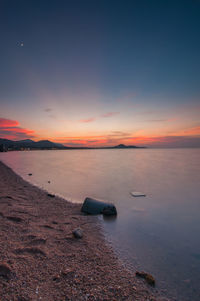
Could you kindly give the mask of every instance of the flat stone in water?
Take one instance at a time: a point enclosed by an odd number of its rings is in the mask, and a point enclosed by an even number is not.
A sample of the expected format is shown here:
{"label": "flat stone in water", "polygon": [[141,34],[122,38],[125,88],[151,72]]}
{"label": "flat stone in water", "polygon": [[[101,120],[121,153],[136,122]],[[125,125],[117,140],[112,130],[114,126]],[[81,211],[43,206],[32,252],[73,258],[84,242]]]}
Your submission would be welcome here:
{"label": "flat stone in water", "polygon": [[145,197],[146,195],[144,193],[140,192],[130,192],[131,195],[135,197]]}

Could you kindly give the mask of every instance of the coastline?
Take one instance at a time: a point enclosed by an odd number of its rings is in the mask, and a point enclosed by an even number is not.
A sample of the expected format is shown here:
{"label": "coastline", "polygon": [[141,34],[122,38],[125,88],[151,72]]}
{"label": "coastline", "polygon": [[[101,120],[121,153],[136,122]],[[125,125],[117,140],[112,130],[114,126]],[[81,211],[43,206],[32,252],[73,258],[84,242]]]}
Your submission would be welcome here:
{"label": "coastline", "polygon": [[[96,216],[83,215],[80,211],[81,204],[73,204],[57,196],[53,198],[48,196],[46,192],[24,180],[8,167],[0,161],[0,225],[1,229],[0,250],[0,297],[4,300],[24,301],[35,300],[55,301],[80,300],[148,300],[155,301],[168,299],[156,296],[156,290],[148,286],[144,281],[137,278],[131,273],[124,268],[111,248],[106,242],[101,230],[101,226]],[[83,239],[77,239],[73,237],[72,231],[79,227],[83,230]]]}

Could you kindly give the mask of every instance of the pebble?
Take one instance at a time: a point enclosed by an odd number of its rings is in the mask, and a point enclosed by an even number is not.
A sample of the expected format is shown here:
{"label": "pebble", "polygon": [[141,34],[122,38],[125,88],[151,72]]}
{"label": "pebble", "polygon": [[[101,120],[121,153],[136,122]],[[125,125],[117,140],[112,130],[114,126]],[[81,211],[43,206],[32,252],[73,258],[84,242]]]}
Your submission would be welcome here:
{"label": "pebble", "polygon": [[11,274],[11,270],[9,266],[7,264],[3,263],[1,264],[0,265],[0,276],[1,276],[8,279],[9,278]]}
{"label": "pebble", "polygon": [[76,229],[72,231],[74,232],[72,232],[75,238],[77,238],[81,239],[83,237],[83,233],[81,229],[79,228]]}
{"label": "pebble", "polygon": [[54,194],[48,193],[47,195],[50,197],[54,198],[56,196]]}
{"label": "pebble", "polygon": [[155,280],[153,276],[145,272],[142,272],[136,271],[136,273],[135,273],[137,277],[139,277],[144,278],[149,285],[154,286],[155,286]]}

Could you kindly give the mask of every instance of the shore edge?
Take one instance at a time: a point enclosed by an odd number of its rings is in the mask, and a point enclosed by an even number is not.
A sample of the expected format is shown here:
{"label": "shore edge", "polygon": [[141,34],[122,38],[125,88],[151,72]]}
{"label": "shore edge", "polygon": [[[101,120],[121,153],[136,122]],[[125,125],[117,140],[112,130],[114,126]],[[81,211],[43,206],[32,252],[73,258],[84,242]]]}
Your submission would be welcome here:
{"label": "shore edge", "polygon": [[[25,301],[32,300],[60,301],[73,300],[150,300],[168,300],[159,296],[155,289],[150,288],[144,281],[137,278],[123,267],[111,248],[105,241],[100,224],[95,216],[84,215],[80,212],[81,204],[74,204],[57,196],[49,197],[47,192],[25,181],[10,168],[0,161],[0,226],[1,230],[0,251],[0,289],[3,300]],[[75,228],[81,228],[83,232],[83,239],[75,239],[72,233]],[[2,272],[3,267],[7,267],[7,274]]]}

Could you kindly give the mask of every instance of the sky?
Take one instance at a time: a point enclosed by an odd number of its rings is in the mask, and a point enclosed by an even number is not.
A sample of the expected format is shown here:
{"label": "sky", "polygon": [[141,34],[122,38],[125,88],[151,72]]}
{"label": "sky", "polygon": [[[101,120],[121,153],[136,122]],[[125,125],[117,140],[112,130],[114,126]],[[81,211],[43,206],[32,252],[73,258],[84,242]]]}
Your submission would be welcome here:
{"label": "sky", "polygon": [[69,146],[110,146],[120,144],[156,147],[200,147],[200,0],[113,0],[0,0],[0,137],[13,140],[32,139],[36,141],[46,139]]}

